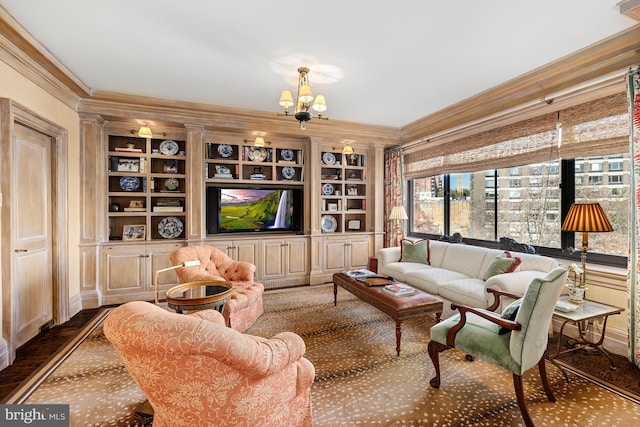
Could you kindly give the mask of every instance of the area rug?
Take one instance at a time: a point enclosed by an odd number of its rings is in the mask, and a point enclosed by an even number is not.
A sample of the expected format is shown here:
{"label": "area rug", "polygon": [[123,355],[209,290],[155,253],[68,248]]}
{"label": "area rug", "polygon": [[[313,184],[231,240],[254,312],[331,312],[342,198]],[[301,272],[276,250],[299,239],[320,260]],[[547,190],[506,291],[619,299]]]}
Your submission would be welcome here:
{"label": "area rug", "polygon": [[[401,356],[395,356],[395,322],[386,315],[340,288],[337,305],[333,305],[333,286],[316,286],[266,292],[264,296],[265,313],[247,333],[267,337],[286,330],[302,335],[307,347],[306,356],[316,367],[316,378],[312,390],[314,426],[519,426],[523,424],[515,399],[511,374],[479,360],[470,363],[460,352],[453,350],[441,353],[442,384],[439,390],[428,385],[435,372],[427,353],[429,330],[435,321],[428,316],[403,322]],[[57,367],[48,369],[43,379],[36,380],[15,398],[26,403],[70,403],[72,426],[126,426],[143,424],[133,413],[135,407],[144,401],[144,397],[121,364],[113,348],[101,332],[101,320],[97,320],[78,345],[68,350]],[[558,402],[547,401],[535,369],[524,376],[525,394],[530,414],[536,425],[572,426],[635,425],[640,424],[640,403],[569,371],[569,383],[555,366],[548,365],[549,377]]]}

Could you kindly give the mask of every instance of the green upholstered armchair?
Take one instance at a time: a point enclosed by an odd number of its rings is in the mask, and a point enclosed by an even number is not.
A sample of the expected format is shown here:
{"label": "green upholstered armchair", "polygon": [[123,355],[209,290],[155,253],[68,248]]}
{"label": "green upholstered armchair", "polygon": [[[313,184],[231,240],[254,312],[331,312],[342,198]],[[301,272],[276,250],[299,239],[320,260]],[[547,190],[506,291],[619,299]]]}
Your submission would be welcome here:
{"label": "green upholstered armchair", "polygon": [[[457,305],[459,313],[431,327],[431,340],[428,346],[428,351],[435,368],[435,377],[429,382],[433,388],[440,388],[439,352],[453,348],[512,371],[518,406],[527,427],[534,426],[526,408],[523,389],[522,376],[527,370],[537,364],[545,393],[550,401],[556,402],[548,382],[543,355],[547,346],[549,329],[555,305],[565,283],[568,273],[567,267],[559,266],[542,278],[535,278],[529,285],[523,298],[514,302],[504,310],[502,315],[486,310]],[[509,320],[506,313],[519,305],[515,320]]]}

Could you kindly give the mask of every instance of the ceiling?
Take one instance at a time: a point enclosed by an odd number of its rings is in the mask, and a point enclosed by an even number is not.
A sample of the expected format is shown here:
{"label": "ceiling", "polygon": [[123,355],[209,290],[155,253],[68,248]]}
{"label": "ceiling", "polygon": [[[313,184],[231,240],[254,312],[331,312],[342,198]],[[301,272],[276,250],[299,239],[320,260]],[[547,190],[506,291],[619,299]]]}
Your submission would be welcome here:
{"label": "ceiling", "polygon": [[620,13],[617,0],[458,0],[454,1],[414,0],[399,1],[363,0],[325,0],[317,2],[240,0],[226,1],[196,0],[0,0],[0,5],[91,91],[129,94],[279,113],[278,99],[281,89],[295,90],[298,66],[308,66],[311,89],[327,98],[327,117],[352,122],[400,127],[590,45],[638,23]]}

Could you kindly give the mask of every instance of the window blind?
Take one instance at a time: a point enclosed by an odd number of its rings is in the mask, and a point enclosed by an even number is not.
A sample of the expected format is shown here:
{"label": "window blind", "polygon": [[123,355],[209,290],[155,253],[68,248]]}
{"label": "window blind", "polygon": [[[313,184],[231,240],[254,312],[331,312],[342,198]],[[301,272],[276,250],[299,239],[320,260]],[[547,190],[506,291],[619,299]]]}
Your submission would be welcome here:
{"label": "window blind", "polygon": [[[628,149],[628,117],[625,93],[621,93],[602,98],[555,112],[465,137],[434,147],[425,144],[425,148],[406,154],[404,159],[406,179],[450,173],[460,173],[516,166],[559,159],[624,152]],[[562,127],[562,133],[557,130]]]}

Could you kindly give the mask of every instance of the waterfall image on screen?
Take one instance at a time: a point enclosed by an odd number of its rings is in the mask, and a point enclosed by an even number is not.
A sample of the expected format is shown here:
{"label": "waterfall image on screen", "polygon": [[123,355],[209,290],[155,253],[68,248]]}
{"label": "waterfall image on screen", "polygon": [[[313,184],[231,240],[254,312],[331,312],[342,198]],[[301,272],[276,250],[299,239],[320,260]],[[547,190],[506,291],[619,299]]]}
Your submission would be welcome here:
{"label": "waterfall image on screen", "polygon": [[285,230],[291,228],[292,214],[292,198],[291,191],[285,190],[259,189],[221,189],[220,197],[219,225],[221,229],[229,231],[234,230],[255,230],[280,229]]}

